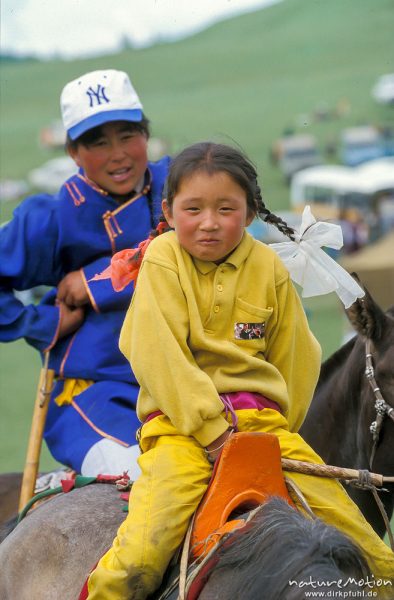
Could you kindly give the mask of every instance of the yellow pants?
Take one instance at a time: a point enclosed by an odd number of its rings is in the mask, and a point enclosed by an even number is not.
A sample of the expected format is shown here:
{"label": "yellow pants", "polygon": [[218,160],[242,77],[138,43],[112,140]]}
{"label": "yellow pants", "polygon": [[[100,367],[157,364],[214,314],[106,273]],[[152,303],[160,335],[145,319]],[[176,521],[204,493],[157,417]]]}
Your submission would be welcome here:
{"label": "yellow pants", "polygon": [[[142,473],[131,490],[128,516],[119,529],[112,547],[103,557],[91,575],[88,582],[89,600],[143,600],[158,587],[171,558],[183,540],[190,519],[197,507],[208,485],[213,466],[207,461],[203,448],[192,438],[180,435],[165,416],[159,416],[145,424],[142,429],[141,442],[143,453],[139,460]],[[394,554],[378,537],[337,481],[295,473],[286,472],[286,476],[292,479],[300,488],[314,513],[327,523],[335,526],[349,536],[361,547],[377,577],[394,578]],[[237,412],[239,431],[258,431],[274,433],[278,437],[282,457],[317,463],[323,462],[298,434],[289,432],[286,419],[278,412],[270,409],[261,410],[247,409]]]}

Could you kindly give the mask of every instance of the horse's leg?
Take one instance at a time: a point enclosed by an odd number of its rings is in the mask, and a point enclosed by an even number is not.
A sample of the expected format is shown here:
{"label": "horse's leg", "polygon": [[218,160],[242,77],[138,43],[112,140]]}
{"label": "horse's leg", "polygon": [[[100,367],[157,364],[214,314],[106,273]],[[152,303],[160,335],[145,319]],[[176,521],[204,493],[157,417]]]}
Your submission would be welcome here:
{"label": "horse's leg", "polygon": [[16,516],[18,512],[18,507],[22,477],[22,473],[5,473],[0,475],[0,525],[3,523]]}

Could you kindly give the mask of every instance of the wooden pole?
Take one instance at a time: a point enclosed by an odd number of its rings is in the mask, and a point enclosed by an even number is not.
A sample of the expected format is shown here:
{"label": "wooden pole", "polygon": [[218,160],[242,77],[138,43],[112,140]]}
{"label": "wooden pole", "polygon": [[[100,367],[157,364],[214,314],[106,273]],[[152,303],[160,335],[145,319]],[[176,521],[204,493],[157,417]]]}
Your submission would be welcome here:
{"label": "wooden pole", "polygon": [[24,507],[34,494],[35,485],[38,472],[43,435],[51,392],[54,378],[54,370],[48,369],[49,353],[45,353],[44,365],[40,372],[33,414],[31,427],[22,482],[19,504],[19,512]]}
{"label": "wooden pole", "polygon": [[[319,476],[324,477],[351,480],[359,480],[359,470],[339,467],[323,464],[310,463],[291,459],[282,459],[281,462],[284,470]],[[370,481],[374,486],[382,487],[385,481],[392,479],[392,478],[383,477],[381,474],[369,473]]]}

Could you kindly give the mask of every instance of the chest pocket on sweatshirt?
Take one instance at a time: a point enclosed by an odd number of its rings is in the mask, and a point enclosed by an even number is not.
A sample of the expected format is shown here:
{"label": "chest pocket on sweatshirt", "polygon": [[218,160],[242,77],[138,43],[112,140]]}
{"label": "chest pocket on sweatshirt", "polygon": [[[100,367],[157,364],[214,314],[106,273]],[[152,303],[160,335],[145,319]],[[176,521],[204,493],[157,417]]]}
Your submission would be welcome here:
{"label": "chest pocket on sweatshirt", "polygon": [[266,336],[266,330],[268,322],[273,312],[273,307],[262,308],[255,306],[237,297],[235,304],[232,322],[232,330],[231,334],[233,343],[242,348],[251,355],[257,354],[259,352],[264,352],[267,343]]}

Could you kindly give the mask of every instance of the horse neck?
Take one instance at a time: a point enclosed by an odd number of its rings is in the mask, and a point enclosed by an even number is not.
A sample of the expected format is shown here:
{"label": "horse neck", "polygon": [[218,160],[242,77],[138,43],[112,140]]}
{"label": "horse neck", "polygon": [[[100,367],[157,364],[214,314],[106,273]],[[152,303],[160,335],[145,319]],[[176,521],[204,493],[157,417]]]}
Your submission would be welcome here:
{"label": "horse neck", "polygon": [[335,427],[345,427],[350,420],[354,424],[360,413],[360,404],[361,390],[364,384],[363,379],[365,367],[365,350],[361,338],[355,336],[323,363],[315,395],[320,401],[320,410],[334,412],[341,416],[335,422]]}

